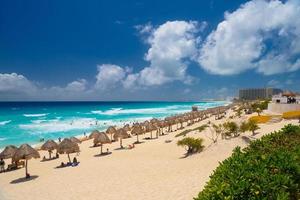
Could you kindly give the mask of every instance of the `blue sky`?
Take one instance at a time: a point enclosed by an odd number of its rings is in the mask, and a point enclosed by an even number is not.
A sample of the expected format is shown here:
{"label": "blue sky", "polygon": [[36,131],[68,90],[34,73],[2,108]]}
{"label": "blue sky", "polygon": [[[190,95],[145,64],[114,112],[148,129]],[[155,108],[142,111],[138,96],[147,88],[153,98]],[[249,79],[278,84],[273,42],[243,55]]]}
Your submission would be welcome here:
{"label": "blue sky", "polygon": [[300,91],[300,21],[300,0],[278,1],[265,1],[261,0],[249,1],[201,1],[197,0],[185,1],[102,1],[54,1],[13,0],[0,2],[0,100],[196,100],[210,98],[223,98],[235,96],[239,88],[271,86]]}

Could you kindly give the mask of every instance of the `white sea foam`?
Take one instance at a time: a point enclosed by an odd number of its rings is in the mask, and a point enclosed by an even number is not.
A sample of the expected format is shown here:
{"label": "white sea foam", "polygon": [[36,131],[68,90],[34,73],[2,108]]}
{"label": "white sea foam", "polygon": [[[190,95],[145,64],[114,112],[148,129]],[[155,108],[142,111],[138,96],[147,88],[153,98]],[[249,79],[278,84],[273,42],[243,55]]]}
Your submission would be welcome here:
{"label": "white sea foam", "polygon": [[[39,120],[31,120],[32,123],[36,124],[40,124],[44,122],[46,122],[53,121],[53,120],[48,120],[43,119]],[[55,120],[54,121],[58,121],[59,120]]]}
{"label": "white sea foam", "polygon": [[0,141],[3,141],[7,139],[8,138],[1,138],[0,136]]}
{"label": "white sea foam", "polygon": [[24,114],[25,117],[42,117],[47,115],[50,113],[43,113],[39,114]]}
{"label": "white sea foam", "polygon": [[165,114],[163,113],[169,114],[167,113],[172,114],[179,113],[189,111],[191,110],[190,106],[165,106],[167,107],[155,108],[150,108],[132,109],[113,108],[111,109],[106,111],[96,110],[90,112],[94,114],[107,115],[111,115],[130,114]]}
{"label": "white sea foam", "polygon": [[73,130],[87,129],[93,127],[96,123],[96,119],[90,118],[76,118],[74,119],[63,120],[61,121],[57,120],[35,121],[35,123],[27,124],[23,124],[19,125],[19,128],[26,130],[28,130],[39,134],[40,133],[62,132]]}
{"label": "white sea foam", "polygon": [[11,122],[11,120],[5,120],[7,121],[2,121],[0,122],[0,126],[3,126]]}

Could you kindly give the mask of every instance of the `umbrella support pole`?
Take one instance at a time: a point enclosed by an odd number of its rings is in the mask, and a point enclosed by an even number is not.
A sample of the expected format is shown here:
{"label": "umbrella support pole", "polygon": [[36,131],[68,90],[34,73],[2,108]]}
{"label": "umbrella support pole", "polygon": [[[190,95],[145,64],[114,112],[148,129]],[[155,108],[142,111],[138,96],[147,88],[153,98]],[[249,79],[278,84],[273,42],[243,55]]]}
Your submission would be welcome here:
{"label": "umbrella support pole", "polygon": [[71,162],[70,155],[68,154],[67,153],[70,164]]}
{"label": "umbrella support pole", "polygon": [[25,178],[29,178],[28,169],[28,161],[26,158],[25,165]]}

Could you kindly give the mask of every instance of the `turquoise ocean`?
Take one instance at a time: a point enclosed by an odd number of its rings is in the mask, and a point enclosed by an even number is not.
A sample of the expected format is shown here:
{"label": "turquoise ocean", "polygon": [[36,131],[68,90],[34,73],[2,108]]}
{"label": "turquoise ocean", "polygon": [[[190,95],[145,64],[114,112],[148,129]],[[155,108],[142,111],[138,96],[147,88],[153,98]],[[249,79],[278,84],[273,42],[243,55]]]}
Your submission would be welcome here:
{"label": "turquoise ocean", "polygon": [[0,102],[0,150],[9,144],[18,145],[25,143],[36,144],[42,139],[55,139],[86,134],[89,134],[93,129],[104,130],[111,125],[123,126],[124,124],[142,121],[153,118],[160,118],[190,111],[193,105],[197,105],[202,110],[208,108],[229,104],[225,101],[212,101],[206,102],[201,102]]}

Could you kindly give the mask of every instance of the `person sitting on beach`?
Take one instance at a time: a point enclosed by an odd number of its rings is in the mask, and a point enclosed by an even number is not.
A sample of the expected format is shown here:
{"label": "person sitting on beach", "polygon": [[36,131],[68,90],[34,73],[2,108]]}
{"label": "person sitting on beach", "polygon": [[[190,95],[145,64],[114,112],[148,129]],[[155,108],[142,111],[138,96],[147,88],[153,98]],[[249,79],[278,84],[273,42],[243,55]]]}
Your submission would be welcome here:
{"label": "person sitting on beach", "polygon": [[107,148],[107,153],[109,153],[109,148]]}
{"label": "person sitting on beach", "polygon": [[59,158],[59,154],[57,152],[56,154],[56,158]]}
{"label": "person sitting on beach", "polygon": [[5,160],[4,162],[3,158],[1,158],[0,163],[0,173],[4,172],[5,170]]}
{"label": "person sitting on beach", "polygon": [[78,162],[76,157],[74,157],[73,160],[72,166],[74,167],[78,165],[80,163]]}
{"label": "person sitting on beach", "polygon": [[64,162],[61,162],[61,163],[60,167],[64,167],[65,166]]}
{"label": "person sitting on beach", "polygon": [[46,157],[44,155],[42,160],[45,161],[46,159]]}
{"label": "person sitting on beach", "polygon": [[78,162],[76,157],[75,156],[73,159],[73,164],[79,163]]}

